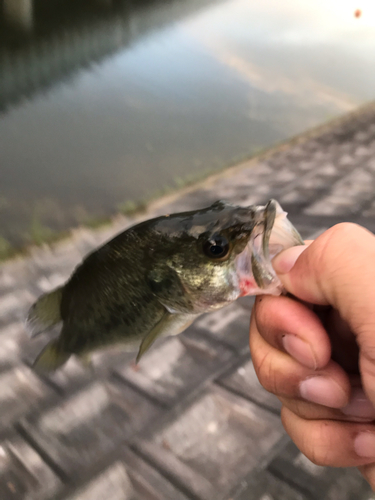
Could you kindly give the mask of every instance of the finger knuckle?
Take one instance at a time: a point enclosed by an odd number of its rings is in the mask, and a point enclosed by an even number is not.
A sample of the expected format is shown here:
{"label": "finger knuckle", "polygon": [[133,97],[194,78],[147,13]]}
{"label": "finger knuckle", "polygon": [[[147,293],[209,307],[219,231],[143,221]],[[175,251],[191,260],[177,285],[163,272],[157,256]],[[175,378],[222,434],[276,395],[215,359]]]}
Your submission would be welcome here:
{"label": "finger knuckle", "polygon": [[328,425],[325,421],[317,422],[315,421],[312,426],[311,433],[307,433],[302,436],[304,441],[302,447],[303,452],[310,461],[316,465],[321,466],[327,466],[331,464],[332,445],[329,432],[328,431]]}
{"label": "finger knuckle", "polygon": [[348,222],[344,222],[335,225],[326,231],[324,235],[325,240],[327,244],[333,244],[337,242],[339,246],[346,247],[349,245],[353,244],[356,240],[361,238],[364,234],[368,232],[365,228],[362,227],[357,224]]}
{"label": "finger knuckle", "polygon": [[[318,258],[323,261],[330,257],[330,253],[327,251],[330,247],[334,247],[337,250],[343,249],[344,250],[357,234],[360,229],[356,224],[350,223],[340,223],[330,228],[319,237],[318,239],[320,242],[319,248],[320,254]],[[332,256],[335,260],[336,254],[334,251]]]}

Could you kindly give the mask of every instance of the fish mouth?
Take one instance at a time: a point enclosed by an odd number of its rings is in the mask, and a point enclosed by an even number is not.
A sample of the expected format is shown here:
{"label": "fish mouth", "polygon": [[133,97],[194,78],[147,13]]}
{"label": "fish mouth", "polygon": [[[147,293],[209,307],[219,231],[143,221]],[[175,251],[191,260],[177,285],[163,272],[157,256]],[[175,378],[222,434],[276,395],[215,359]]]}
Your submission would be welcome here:
{"label": "fish mouth", "polygon": [[282,293],[284,289],[272,266],[271,262],[274,257],[283,250],[298,245],[303,245],[304,243],[300,235],[296,229],[287,218],[287,214],[276,200],[270,200],[265,207],[257,207],[255,214],[255,225],[248,243],[245,250],[239,256],[238,266],[240,283],[241,295],[255,295],[264,293],[278,295]]}

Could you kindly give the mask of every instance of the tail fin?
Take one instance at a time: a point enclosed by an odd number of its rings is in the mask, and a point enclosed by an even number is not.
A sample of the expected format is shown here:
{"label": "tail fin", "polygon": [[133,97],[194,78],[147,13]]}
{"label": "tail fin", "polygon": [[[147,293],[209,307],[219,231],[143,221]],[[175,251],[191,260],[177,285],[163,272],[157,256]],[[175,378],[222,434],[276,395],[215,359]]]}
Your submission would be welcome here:
{"label": "tail fin", "polygon": [[60,287],[47,294],[42,295],[31,307],[28,313],[26,323],[31,337],[34,337],[55,325],[61,321],[61,314],[60,309],[63,287]]}
{"label": "tail fin", "polygon": [[70,357],[71,353],[63,351],[58,344],[58,339],[55,339],[48,344],[37,357],[33,364],[34,369],[39,372],[47,372],[54,371],[64,364],[68,359]]}

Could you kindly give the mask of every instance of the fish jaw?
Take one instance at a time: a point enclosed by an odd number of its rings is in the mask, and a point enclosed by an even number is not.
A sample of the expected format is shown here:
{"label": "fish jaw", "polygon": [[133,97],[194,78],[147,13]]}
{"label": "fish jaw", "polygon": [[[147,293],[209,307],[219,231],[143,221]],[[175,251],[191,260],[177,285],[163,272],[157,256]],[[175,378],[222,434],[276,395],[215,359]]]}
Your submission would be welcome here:
{"label": "fish jaw", "polygon": [[287,214],[275,200],[270,200],[266,206],[257,208],[256,217],[257,221],[248,244],[242,253],[237,257],[236,266],[240,293],[239,296],[267,294],[274,295],[281,295],[285,290],[280,280],[272,267],[272,260],[277,254],[286,249],[298,245],[303,245],[304,243],[301,237],[296,229],[287,218]]}
{"label": "fish jaw", "polygon": [[275,217],[270,234],[268,245],[268,251],[271,260],[280,252],[294,246],[303,245],[305,244],[300,234],[287,217],[287,212],[285,212],[277,201],[271,200],[268,205],[272,204],[275,210]]}

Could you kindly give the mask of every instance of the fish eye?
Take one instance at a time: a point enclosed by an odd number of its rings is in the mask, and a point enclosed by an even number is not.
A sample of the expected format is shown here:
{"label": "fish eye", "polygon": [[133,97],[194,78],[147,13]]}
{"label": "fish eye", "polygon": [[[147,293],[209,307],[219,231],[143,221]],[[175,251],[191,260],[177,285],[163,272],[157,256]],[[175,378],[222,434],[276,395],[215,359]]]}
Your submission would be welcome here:
{"label": "fish eye", "polygon": [[203,249],[205,254],[212,259],[220,259],[226,256],[229,252],[229,243],[227,239],[223,236],[219,235],[214,235],[213,237],[203,243]]}

